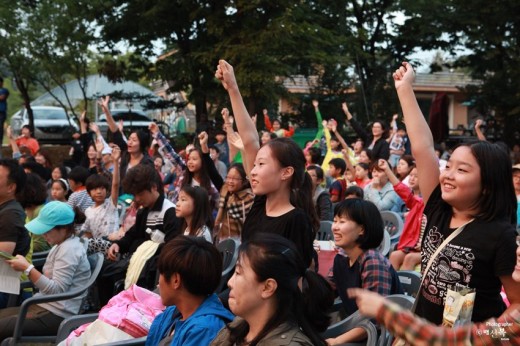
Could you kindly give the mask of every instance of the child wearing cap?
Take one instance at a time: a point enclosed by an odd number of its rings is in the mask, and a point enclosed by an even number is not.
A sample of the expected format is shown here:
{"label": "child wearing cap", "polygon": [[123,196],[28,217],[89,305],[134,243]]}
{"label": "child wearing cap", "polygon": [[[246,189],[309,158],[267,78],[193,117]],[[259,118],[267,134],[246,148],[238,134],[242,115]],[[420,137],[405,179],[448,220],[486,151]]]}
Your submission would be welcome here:
{"label": "child wearing cap", "polygon": [[[32,283],[40,290],[36,296],[61,293],[86,286],[91,274],[90,266],[86,254],[85,249],[79,238],[74,236],[74,223],[76,215],[72,208],[64,202],[52,201],[45,205],[40,212],[39,216],[25,225],[28,231],[37,235],[42,235],[47,242],[53,246],[50,251],[41,273],[20,254],[13,259],[6,261],[16,271],[24,272]],[[78,297],[67,300],[39,304],[30,306],[23,329],[23,335],[55,335],[62,320],[68,317],[78,314],[84,294]],[[13,307],[0,310],[0,342],[13,335],[15,324],[20,307]]]}

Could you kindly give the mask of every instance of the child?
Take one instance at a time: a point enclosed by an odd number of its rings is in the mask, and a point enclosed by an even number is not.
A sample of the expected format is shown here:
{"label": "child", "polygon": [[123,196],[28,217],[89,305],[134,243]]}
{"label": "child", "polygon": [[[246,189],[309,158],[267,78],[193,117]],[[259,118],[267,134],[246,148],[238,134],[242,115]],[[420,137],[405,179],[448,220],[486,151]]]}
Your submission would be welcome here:
{"label": "child", "polygon": [[73,192],[70,196],[67,203],[73,208],[78,207],[81,212],[84,213],[86,209],[94,204],[90,196],[86,190],[85,183],[88,177],[89,173],[86,167],[79,166],[75,166],[71,171],[68,178],[70,188]]}
{"label": "child", "polygon": [[355,181],[358,186],[363,189],[366,186],[371,182],[371,180],[369,176],[369,166],[367,163],[361,162],[355,166]]}
{"label": "child", "polygon": [[344,160],[340,158],[335,158],[329,161],[329,168],[328,175],[335,179],[330,187],[329,191],[331,198],[332,203],[336,203],[344,200],[346,187],[346,181],[343,176],[346,169],[346,164]]}
{"label": "child", "polygon": [[205,189],[197,186],[194,187],[186,185],[181,188],[175,209],[176,217],[184,219],[183,225],[181,229],[184,229],[184,235],[191,236],[201,237],[211,243],[212,243],[211,226],[211,213],[209,205],[208,195]]}
{"label": "child", "polygon": [[61,178],[60,178],[56,180],[53,180],[51,187],[51,200],[59,201],[63,202],[67,202],[67,198],[70,191],[70,188],[68,183],[65,179]]}
{"label": "child", "polygon": [[320,221],[332,221],[333,217],[333,211],[331,199],[329,193],[326,189],[321,186],[324,180],[324,173],[320,166],[315,165],[307,166],[307,171],[312,180],[313,192],[313,201]]}
{"label": "child", "polygon": [[375,204],[380,211],[386,211],[388,210],[400,213],[403,203],[399,197],[394,190],[392,185],[389,181],[388,177],[383,169],[375,163],[372,169],[372,181],[364,189],[365,200],[370,201]]}
{"label": "child", "polygon": [[117,208],[119,183],[119,168],[120,150],[118,147],[114,147],[111,154],[114,165],[114,173],[112,178],[112,182],[110,198],[107,198],[109,183],[107,178],[98,174],[92,175],[87,179],[86,186],[87,191],[94,202],[94,205],[88,208],[85,212],[86,220],[81,229],[88,238],[98,238],[107,237],[113,233],[117,232],[119,228],[119,220]]}
{"label": "child", "polygon": [[279,119],[274,119],[271,124],[267,109],[263,109],[264,120],[265,126],[268,131],[275,134],[278,138],[285,137],[292,137],[294,134],[295,130],[291,123],[289,123],[288,130],[286,130],[281,127],[281,123]]}

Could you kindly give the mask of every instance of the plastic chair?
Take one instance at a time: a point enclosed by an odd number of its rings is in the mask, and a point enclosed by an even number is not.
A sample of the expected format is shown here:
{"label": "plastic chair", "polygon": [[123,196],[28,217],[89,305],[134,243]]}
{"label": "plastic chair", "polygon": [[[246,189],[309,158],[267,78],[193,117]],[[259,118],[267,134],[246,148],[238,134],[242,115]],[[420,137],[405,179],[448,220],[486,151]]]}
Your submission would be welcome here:
{"label": "plastic chair", "polygon": [[321,220],[323,221],[320,221],[320,228],[316,235],[316,240],[326,241],[333,240],[334,240],[333,234],[332,231],[332,221],[325,220]]}
{"label": "plastic chair", "polygon": [[395,244],[398,242],[403,230],[404,224],[403,220],[399,214],[395,212],[391,211],[381,211],[381,216],[383,220],[385,229],[390,235],[391,244]]}
{"label": "plastic chair", "polygon": [[398,276],[404,291],[406,295],[416,298],[417,294],[418,294],[421,283],[421,274],[415,271],[407,270],[403,270],[401,271],[397,271]]}
{"label": "plastic chair", "polygon": [[357,327],[363,328],[367,333],[367,338],[366,342],[354,343],[347,343],[343,345],[375,345],[377,340],[377,331],[375,326],[370,322],[368,318],[363,316],[357,311],[351,315],[343,320],[332,325],[328,327],[326,331],[321,335],[325,339],[330,338],[334,338],[340,335],[345,333],[350,330]]}
{"label": "plastic chair", "polygon": [[[415,299],[410,296],[402,294],[392,295],[385,297],[390,301],[406,309],[410,310],[413,306]],[[394,341],[393,335],[389,333],[387,329],[381,326],[380,336],[377,345],[380,346],[391,346]]]}
{"label": "plastic chair", "polygon": [[238,256],[238,246],[237,242],[233,239],[226,239],[217,244],[217,250],[221,253],[223,262],[223,269],[220,283],[217,287],[215,293],[221,293],[227,287],[227,283],[233,274],[235,266]]}
{"label": "plastic chair", "polygon": [[99,252],[88,257],[91,267],[91,277],[84,287],[62,293],[33,297],[26,300],[21,305],[14,331],[13,337],[6,339],[2,342],[1,346],[5,346],[16,345],[20,343],[26,343],[49,342],[54,343],[56,336],[23,336],[23,325],[27,315],[28,309],[31,305],[50,302],[66,300],[76,297],[82,294],[95,282],[98,275],[101,270],[103,263],[103,255]]}
{"label": "plastic chair", "polygon": [[379,251],[384,255],[382,256],[386,256],[389,254],[391,247],[391,240],[390,236],[386,230],[385,229],[383,239],[381,243],[381,244],[375,249]]}

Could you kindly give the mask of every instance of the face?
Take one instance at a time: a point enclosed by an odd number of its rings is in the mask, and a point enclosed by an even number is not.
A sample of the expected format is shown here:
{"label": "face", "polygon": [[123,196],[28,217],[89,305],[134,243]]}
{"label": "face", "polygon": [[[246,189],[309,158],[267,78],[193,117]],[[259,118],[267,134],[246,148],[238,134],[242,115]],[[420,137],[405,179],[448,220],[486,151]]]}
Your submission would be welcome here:
{"label": "face", "polygon": [[187,166],[188,170],[192,173],[194,173],[199,172],[202,166],[202,161],[199,152],[195,150],[191,151],[188,157]]}
{"label": "face", "polygon": [[363,167],[359,166],[355,166],[355,176],[356,178],[361,180],[366,178],[368,175],[368,170],[365,170]]}
{"label": "face", "polygon": [[87,153],[87,157],[91,160],[95,159],[97,154],[96,150],[93,146],[89,146]]}
{"label": "face", "polygon": [[280,129],[281,127],[281,125],[279,121],[273,121],[272,126],[274,131],[276,131]]}
{"label": "face", "polygon": [[129,148],[127,149],[128,153],[139,153],[140,151],[140,142],[138,137],[136,133],[132,133],[128,138],[127,147]]}
{"label": "face", "polygon": [[21,129],[21,135],[27,138],[29,138],[31,136],[30,131],[29,129],[24,127],[24,128]]}
{"label": "face", "polygon": [[339,168],[338,170],[334,165],[329,164],[329,168],[327,172],[327,173],[329,176],[334,178],[338,176],[339,172]]}
{"label": "face", "polygon": [[218,143],[222,143],[224,140],[226,136],[222,134],[217,134],[215,137]]}
{"label": "face", "polygon": [[216,150],[212,148],[210,148],[210,156],[213,161],[214,161],[218,160],[218,156],[219,156]]}
{"label": "face", "polygon": [[335,245],[343,249],[352,249],[360,246],[355,242],[364,232],[364,227],[349,219],[347,215],[335,215],[333,222],[332,229],[334,237]]}
{"label": "face", "polygon": [[460,210],[473,210],[475,207],[475,203],[482,193],[481,178],[480,167],[476,159],[473,155],[470,148],[466,146],[461,146],[454,151],[447,164],[445,170],[440,173],[440,182],[442,194],[442,199],[452,206]]}
{"label": "face", "polygon": [[271,139],[271,137],[269,133],[267,132],[263,132],[261,137],[261,141],[262,145],[263,145],[270,141]]}
{"label": "face", "polygon": [[60,169],[58,168],[54,168],[51,174],[53,180],[57,180],[61,178],[62,178],[62,174]]}
{"label": "face", "polygon": [[9,183],[8,180],[9,171],[6,167],[2,166],[0,166],[0,199],[2,199],[9,198],[14,196],[14,192],[16,188],[16,185],[12,183]]}
{"label": "face", "polygon": [[40,165],[44,165],[46,164],[46,160],[44,156],[40,153],[37,153],[35,157],[36,162],[40,164]]}
{"label": "face", "polygon": [[349,182],[353,182],[354,180],[354,176],[350,170],[346,170],[344,175],[346,180]]}
{"label": "face", "polygon": [[388,178],[386,174],[384,172],[380,171],[378,171],[374,169],[372,172],[373,182],[382,187],[383,186],[388,182]]}
{"label": "face", "polygon": [[154,204],[158,196],[157,195],[157,188],[153,185],[151,191],[145,190],[142,191],[134,195],[134,202],[139,206],[141,206],[145,208],[152,207]]}
{"label": "face", "polygon": [[309,170],[308,173],[311,179],[312,185],[314,190],[320,183],[318,180],[318,178],[315,170]]}
{"label": "face", "polygon": [[194,209],[194,201],[191,196],[189,196],[186,192],[182,191],[180,191],[175,210],[176,214],[177,217],[182,218],[188,217],[192,215],[193,215]]}
{"label": "face", "polygon": [[332,151],[333,150],[338,150],[340,146],[340,142],[335,140],[331,140],[330,143]]}
{"label": "face", "polygon": [[175,292],[176,291],[173,285],[175,274],[170,278],[170,282],[167,282],[162,273],[161,275],[160,273],[158,285],[159,291],[163,305],[168,306],[176,305]]}
{"label": "face", "polygon": [[364,163],[370,164],[370,160],[365,150],[363,150],[359,155],[358,161]]}
{"label": "face", "polygon": [[404,176],[408,175],[410,168],[406,160],[400,159],[397,165],[396,170],[399,175]]}
{"label": "face", "polygon": [[229,192],[233,193],[239,191],[242,186],[244,182],[243,179],[238,171],[234,168],[233,168],[229,170],[225,181],[227,185],[228,189]]}
{"label": "face", "polygon": [[262,294],[263,283],[258,281],[256,274],[251,267],[249,259],[245,255],[241,255],[236,265],[234,274],[228,282],[228,287],[230,288],[228,304],[231,310],[235,315],[245,318],[247,321],[247,316],[255,311],[263,303]]}
{"label": "face", "polygon": [[91,198],[97,206],[98,205],[103,204],[105,200],[107,195],[107,191],[106,188],[102,187],[97,187],[97,188],[90,190],[90,194]]}
{"label": "face", "polygon": [[517,195],[520,194],[520,170],[516,169],[513,172],[513,183],[515,191]]}
{"label": "face", "polygon": [[418,179],[417,168],[413,168],[408,176],[409,178],[409,186],[412,190],[420,188],[419,187],[419,183]]}
{"label": "face", "polygon": [[71,191],[75,191],[79,186],[79,184],[77,184],[74,180],[68,179],[68,181]]}
{"label": "face", "polygon": [[272,192],[277,191],[281,188],[283,179],[287,180],[288,178],[283,176],[284,169],[280,166],[279,162],[275,159],[269,146],[264,146],[258,151],[251,174],[251,186],[254,194],[259,195],[265,195]]}
{"label": "face", "polygon": [[363,148],[363,142],[361,141],[356,141],[354,145],[353,149],[356,154],[360,154],[362,152]]}
{"label": "face", "polygon": [[51,196],[53,200],[61,201],[65,201],[67,199],[65,198],[66,192],[61,183],[55,182],[54,182],[51,187]]}
{"label": "face", "polygon": [[53,229],[42,235],[46,242],[50,244],[51,245],[58,245],[60,244],[69,237],[69,236],[65,228],[53,228]]}
{"label": "face", "polygon": [[154,162],[154,166],[157,171],[161,171],[163,164],[163,162],[161,158],[155,158]]}
{"label": "face", "polygon": [[380,137],[383,133],[383,129],[382,124],[378,122],[374,122],[372,126],[372,133],[374,137]]}

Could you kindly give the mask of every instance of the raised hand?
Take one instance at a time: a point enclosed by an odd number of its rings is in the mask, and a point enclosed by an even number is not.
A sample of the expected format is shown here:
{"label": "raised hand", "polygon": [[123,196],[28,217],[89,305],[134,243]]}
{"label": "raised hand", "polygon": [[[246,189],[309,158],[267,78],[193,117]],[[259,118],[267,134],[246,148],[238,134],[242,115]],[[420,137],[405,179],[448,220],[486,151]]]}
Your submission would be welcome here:
{"label": "raised hand", "polygon": [[108,109],[109,104],[110,100],[110,96],[105,96],[104,98],[102,97],[99,99],[97,103],[104,109]]}
{"label": "raised hand", "polygon": [[100,133],[100,132],[99,128],[97,124],[93,122],[92,121],[89,125],[90,130],[99,135]]}
{"label": "raised hand", "polygon": [[401,67],[400,68],[395,70],[394,74],[393,72],[393,77],[396,90],[397,89],[404,85],[412,85],[415,79],[415,73],[413,68],[412,65],[407,62],[403,62]]}
{"label": "raised hand", "polygon": [[97,138],[95,142],[95,146],[96,150],[98,153],[102,153],[102,152],[104,148],[104,144],[101,138]]}
{"label": "raised hand", "polygon": [[204,131],[202,131],[198,136],[199,141],[201,145],[201,146],[206,145],[207,145],[209,137],[207,133]]}
{"label": "raised hand", "polygon": [[242,140],[240,136],[237,132],[227,133],[227,138],[229,145],[234,146],[238,151],[244,150],[244,146]]}
{"label": "raised hand", "polygon": [[348,106],[346,102],[343,102],[342,105],[342,109],[346,116],[347,116],[347,120],[350,121],[353,117],[350,112],[348,108]]}
{"label": "raised hand", "polygon": [[118,130],[122,133],[123,133],[124,123],[122,119],[120,119],[117,124]]}
{"label": "raised hand", "polygon": [[384,171],[390,170],[390,168],[387,161],[383,159],[379,159],[378,162],[378,167]]}
{"label": "raised hand", "polygon": [[220,80],[224,88],[228,91],[234,90],[238,90],[238,86],[236,80],[233,68],[231,65],[224,60],[219,60],[219,65],[218,63],[217,69],[215,73],[215,77]]}
{"label": "raised hand", "polygon": [[85,109],[84,112],[83,110],[80,116],[80,122],[85,123],[86,121],[86,115],[87,113]]}
{"label": "raised hand", "polygon": [[393,115],[392,119],[393,121],[397,121],[398,117],[398,114],[397,113]]}
{"label": "raised hand", "polygon": [[268,115],[268,110],[267,109],[263,109],[263,115],[265,115],[263,116]]}
{"label": "raised hand", "polygon": [[12,129],[11,126],[7,126],[6,130],[6,134],[7,138],[12,139],[14,139],[14,137],[12,133]]}
{"label": "raised hand", "polygon": [[229,123],[229,119],[230,115],[229,114],[229,110],[227,108],[223,108],[221,112],[222,117],[225,124],[228,123]]}
{"label": "raised hand", "polygon": [[312,100],[312,106],[313,104],[314,108],[318,108],[319,104],[320,103],[316,100]]}
{"label": "raised hand", "polygon": [[149,129],[152,134],[153,135],[157,134],[159,131],[158,125],[154,122],[152,122],[151,124],[150,122]]}
{"label": "raised hand", "polygon": [[483,120],[481,119],[477,119],[475,123],[475,129],[480,129],[480,128],[483,124]]}

